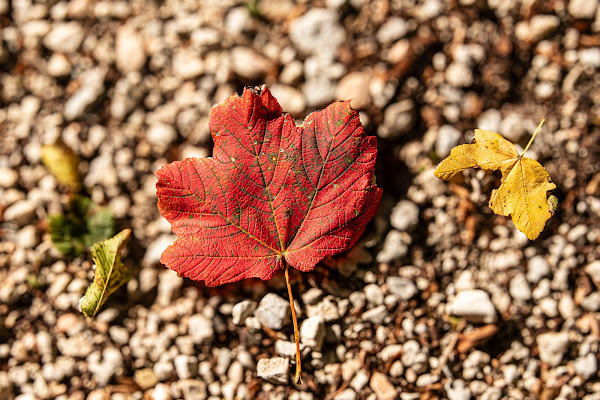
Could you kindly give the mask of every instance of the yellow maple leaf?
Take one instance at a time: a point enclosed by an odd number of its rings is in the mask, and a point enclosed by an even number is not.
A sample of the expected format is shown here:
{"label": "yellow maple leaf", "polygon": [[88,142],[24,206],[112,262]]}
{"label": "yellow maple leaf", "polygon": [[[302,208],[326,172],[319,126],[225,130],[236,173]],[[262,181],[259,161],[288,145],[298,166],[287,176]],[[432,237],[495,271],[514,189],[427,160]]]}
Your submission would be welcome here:
{"label": "yellow maple leaf", "polygon": [[439,164],[434,173],[437,178],[448,180],[458,173],[472,167],[476,167],[488,170],[500,170],[502,174],[501,183],[498,189],[493,190],[490,199],[489,206],[496,214],[506,216],[511,215],[514,225],[531,240],[535,240],[544,228],[546,222],[553,214],[548,206],[547,191],[555,189],[556,185],[552,182],[549,174],[539,162],[524,156],[544,122],[543,119],[522,154],[519,153],[515,145],[497,133],[476,129],[473,144],[460,145],[454,148],[449,156]]}

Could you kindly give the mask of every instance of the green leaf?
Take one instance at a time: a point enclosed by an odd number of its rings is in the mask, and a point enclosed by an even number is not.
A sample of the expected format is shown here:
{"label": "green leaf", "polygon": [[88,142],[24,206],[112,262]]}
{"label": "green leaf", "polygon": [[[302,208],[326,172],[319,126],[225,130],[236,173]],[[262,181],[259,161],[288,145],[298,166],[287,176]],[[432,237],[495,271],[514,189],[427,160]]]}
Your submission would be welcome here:
{"label": "green leaf", "polygon": [[70,189],[72,193],[77,193],[81,187],[81,178],[78,171],[79,159],[75,153],[65,144],[59,141],[54,144],[42,146],[41,158],[42,162],[46,167],[55,177],[60,184],[66,185]]}
{"label": "green leaf", "polygon": [[49,222],[49,233],[54,244],[57,249],[66,255],[78,256],[86,253],[89,247],[96,242],[110,238],[114,233],[114,221],[110,209],[97,206],[89,197],[79,196],[74,196],[70,203],[68,212],[63,215],[60,214],[50,215]]}
{"label": "green leaf", "polygon": [[86,317],[93,318],[110,295],[129,280],[131,276],[121,261],[121,253],[131,233],[131,229],[125,229],[112,238],[96,243],[92,247],[91,253],[95,266],[95,274],[94,281],[89,287],[79,303],[80,310]]}

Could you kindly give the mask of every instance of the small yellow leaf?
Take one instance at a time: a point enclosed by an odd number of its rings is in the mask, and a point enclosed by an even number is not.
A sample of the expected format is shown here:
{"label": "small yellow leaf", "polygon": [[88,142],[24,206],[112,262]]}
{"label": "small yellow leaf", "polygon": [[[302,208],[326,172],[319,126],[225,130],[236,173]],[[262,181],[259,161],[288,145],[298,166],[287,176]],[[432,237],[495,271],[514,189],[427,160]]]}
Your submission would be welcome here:
{"label": "small yellow leaf", "polygon": [[55,144],[42,146],[41,160],[46,167],[56,178],[58,182],[69,187],[72,192],[75,193],[79,191],[81,184],[81,179],[78,171],[79,159],[72,149],[71,149],[60,141]]}
{"label": "small yellow leaf", "polygon": [[543,229],[547,220],[552,216],[547,201],[547,191],[557,188],[548,173],[539,162],[519,154],[515,145],[498,134],[484,130],[476,129],[474,144],[466,144],[455,147],[447,158],[440,163],[434,173],[438,178],[448,180],[453,176],[469,168],[474,167],[490,170],[500,170],[502,174],[501,183],[498,189],[492,191],[489,206],[497,214],[506,216],[511,215],[516,228],[523,232],[531,240],[535,240]]}

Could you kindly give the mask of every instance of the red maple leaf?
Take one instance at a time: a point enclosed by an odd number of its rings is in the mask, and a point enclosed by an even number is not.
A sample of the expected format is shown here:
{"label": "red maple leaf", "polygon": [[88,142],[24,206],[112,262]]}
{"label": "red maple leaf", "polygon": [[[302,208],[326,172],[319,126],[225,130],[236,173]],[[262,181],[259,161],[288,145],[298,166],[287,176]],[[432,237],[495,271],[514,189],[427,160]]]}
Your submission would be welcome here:
{"label": "red maple leaf", "polygon": [[255,277],[268,280],[280,269],[289,265],[301,271],[310,271],[324,258],[347,250],[357,241],[377,209],[382,193],[373,181],[378,139],[366,136],[357,112],[351,109],[348,102],[337,102],[308,116],[301,127],[297,127],[266,88],[245,89],[242,97],[235,95],[210,110],[209,125],[214,142],[213,157],[201,159],[190,158],[168,164],[157,171],[158,209],[168,221],[177,237],[176,241],[163,252],[161,262],[185,277],[205,281],[209,287]]}

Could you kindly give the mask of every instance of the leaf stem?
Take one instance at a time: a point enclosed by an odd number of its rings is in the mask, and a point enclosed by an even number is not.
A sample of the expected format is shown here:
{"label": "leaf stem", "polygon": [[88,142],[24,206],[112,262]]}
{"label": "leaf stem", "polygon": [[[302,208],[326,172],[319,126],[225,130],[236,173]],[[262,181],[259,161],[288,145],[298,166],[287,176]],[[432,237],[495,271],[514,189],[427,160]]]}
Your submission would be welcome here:
{"label": "leaf stem", "polygon": [[544,119],[543,117],[534,134],[529,141],[526,147],[521,155],[521,157],[525,155],[525,154],[528,150],[545,122],[545,117]]}
{"label": "leaf stem", "polygon": [[297,320],[294,303],[293,295],[289,279],[289,264],[284,260],[285,266],[285,275],[289,298],[292,316],[294,331],[294,336],[296,347],[296,367],[295,376],[294,380],[296,384],[302,384],[301,373],[302,372],[301,361],[300,346]]}

